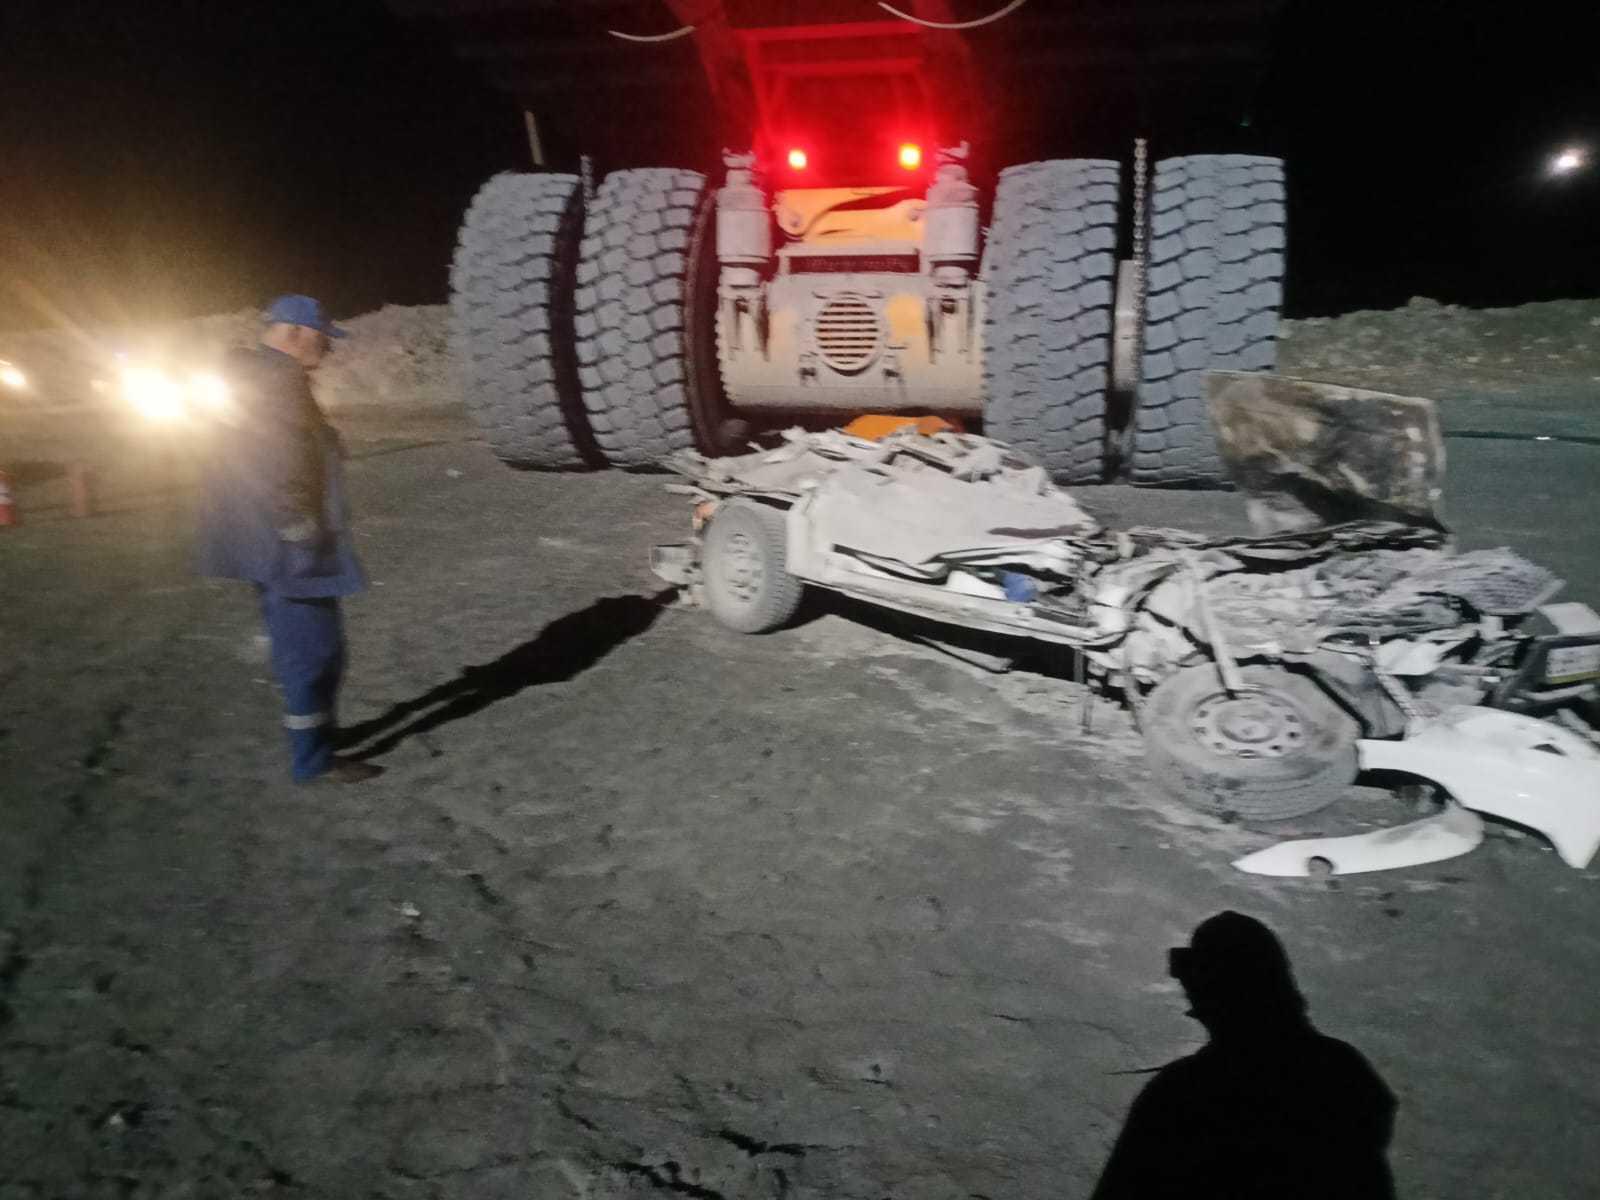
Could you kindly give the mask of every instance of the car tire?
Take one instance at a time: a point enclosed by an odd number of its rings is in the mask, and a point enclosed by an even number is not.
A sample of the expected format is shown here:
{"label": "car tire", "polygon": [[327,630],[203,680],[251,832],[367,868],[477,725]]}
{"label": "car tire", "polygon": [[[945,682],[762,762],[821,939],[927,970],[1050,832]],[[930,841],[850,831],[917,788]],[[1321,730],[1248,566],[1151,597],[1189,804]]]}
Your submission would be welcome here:
{"label": "car tire", "polygon": [[1230,696],[1214,663],[1180,669],[1156,685],[1142,706],[1141,719],[1147,761],[1156,785],[1184,804],[1214,815],[1243,820],[1284,820],[1315,812],[1340,798],[1359,773],[1356,742],[1361,733],[1357,722],[1310,678],[1273,666],[1248,664],[1240,668],[1244,691]]}
{"label": "car tire", "polygon": [[743,633],[764,633],[780,628],[792,618],[803,595],[803,583],[787,570],[786,512],[748,499],[738,498],[722,502],[712,517],[704,538],[701,565],[706,604],[716,619],[727,628]]}

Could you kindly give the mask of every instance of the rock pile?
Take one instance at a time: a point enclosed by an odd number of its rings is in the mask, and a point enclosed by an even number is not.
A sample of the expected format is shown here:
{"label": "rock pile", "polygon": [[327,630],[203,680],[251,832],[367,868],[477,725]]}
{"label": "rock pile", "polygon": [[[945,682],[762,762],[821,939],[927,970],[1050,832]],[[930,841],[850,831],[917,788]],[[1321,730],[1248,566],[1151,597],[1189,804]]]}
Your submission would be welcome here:
{"label": "rock pile", "polygon": [[1568,300],[1497,309],[1472,309],[1417,297],[1402,308],[1384,311],[1360,311],[1333,317],[1284,322],[1280,335],[1278,370],[1285,373],[1379,388],[1514,388],[1532,383],[1600,384],[1600,300]]}

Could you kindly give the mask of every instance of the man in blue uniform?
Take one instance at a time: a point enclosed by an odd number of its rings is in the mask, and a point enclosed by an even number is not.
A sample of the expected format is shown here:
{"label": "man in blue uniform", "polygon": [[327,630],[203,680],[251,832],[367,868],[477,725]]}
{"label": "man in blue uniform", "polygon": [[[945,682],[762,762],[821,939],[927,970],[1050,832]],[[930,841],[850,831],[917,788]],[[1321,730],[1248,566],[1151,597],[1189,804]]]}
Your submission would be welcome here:
{"label": "man in blue uniform", "polygon": [[203,470],[199,522],[198,566],[202,575],[254,583],[271,646],[271,663],[283,694],[294,781],[358,783],[382,773],[380,767],[335,755],[336,699],[346,657],[339,598],[363,590],[366,581],[352,547],[347,525],[340,439],[313,398],[308,378],[344,331],[330,323],[316,299],[286,294],[269,305],[258,346],[230,352],[225,370],[234,398],[230,417],[215,427]]}

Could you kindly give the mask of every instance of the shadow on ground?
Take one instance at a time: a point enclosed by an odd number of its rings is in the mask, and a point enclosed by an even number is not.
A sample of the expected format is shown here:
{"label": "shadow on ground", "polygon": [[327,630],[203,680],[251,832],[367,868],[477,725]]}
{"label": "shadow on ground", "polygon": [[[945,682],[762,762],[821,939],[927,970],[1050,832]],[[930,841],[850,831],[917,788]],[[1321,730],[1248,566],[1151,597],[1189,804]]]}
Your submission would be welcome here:
{"label": "shadow on ground", "polygon": [[1229,910],[1199,924],[1188,947],[1169,950],[1170,973],[1182,984],[1191,1015],[1206,1028],[1210,1041],[1198,1051],[1162,1068],[1134,1102],[1092,1200],[1157,1200],[1180,1197],[1233,1197],[1239,1200],[1274,1200],[1289,1196],[1335,1200],[1394,1200],[1394,1191],[1386,1156],[1397,1108],[1394,1096],[1365,1058],[1349,1044],[1319,1033],[1310,1022],[1282,943],[1263,923]]}
{"label": "shadow on ground", "polygon": [[1016,637],[940,622],[927,617],[902,612],[820,589],[808,589],[793,624],[800,627],[826,616],[834,616],[908,642],[926,646],[959,661],[996,675],[1021,670],[1061,679],[1073,679],[1076,668],[1074,652],[1070,648],[1023,637]]}
{"label": "shadow on ground", "polygon": [[386,713],[342,730],[340,744],[362,759],[386,754],[407,739],[473,715],[528,688],[569,680],[589,669],[617,647],[647,631],[677,592],[669,587],[650,596],[632,595],[603,598],[580,610],[550,621],[535,638],[518,646],[489,663],[465,667],[458,678],[391,707]]}

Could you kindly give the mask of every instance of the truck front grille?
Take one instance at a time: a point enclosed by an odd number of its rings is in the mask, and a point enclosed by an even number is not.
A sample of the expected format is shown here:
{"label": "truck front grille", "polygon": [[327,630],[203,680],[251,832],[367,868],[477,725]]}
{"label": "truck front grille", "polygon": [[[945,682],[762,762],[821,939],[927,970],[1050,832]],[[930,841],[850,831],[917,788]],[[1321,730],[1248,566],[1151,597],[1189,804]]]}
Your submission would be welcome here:
{"label": "truck front grille", "polygon": [[815,319],[815,338],[820,356],[829,367],[844,373],[856,372],[867,366],[879,352],[882,340],[882,329],[878,314],[865,297],[851,292],[841,292],[827,299]]}

